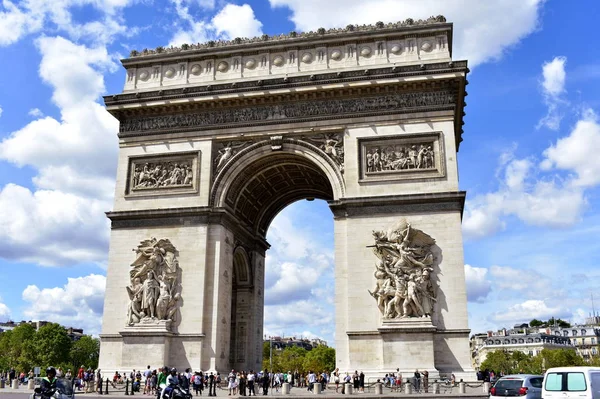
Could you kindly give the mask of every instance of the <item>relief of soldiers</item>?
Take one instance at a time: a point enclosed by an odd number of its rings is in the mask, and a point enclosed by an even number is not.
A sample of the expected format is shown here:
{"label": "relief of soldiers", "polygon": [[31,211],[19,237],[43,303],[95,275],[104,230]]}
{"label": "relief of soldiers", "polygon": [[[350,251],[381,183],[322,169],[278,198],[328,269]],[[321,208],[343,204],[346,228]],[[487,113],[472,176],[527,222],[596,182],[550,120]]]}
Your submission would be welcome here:
{"label": "relief of soldiers", "polygon": [[408,222],[403,220],[387,231],[374,231],[375,245],[371,246],[375,254],[379,259],[374,274],[376,281],[376,287],[369,293],[377,300],[377,305],[384,318],[390,319],[416,317],[431,317],[436,299],[436,292],[431,280],[434,258],[430,247],[435,244],[435,240],[425,233],[412,227]]}

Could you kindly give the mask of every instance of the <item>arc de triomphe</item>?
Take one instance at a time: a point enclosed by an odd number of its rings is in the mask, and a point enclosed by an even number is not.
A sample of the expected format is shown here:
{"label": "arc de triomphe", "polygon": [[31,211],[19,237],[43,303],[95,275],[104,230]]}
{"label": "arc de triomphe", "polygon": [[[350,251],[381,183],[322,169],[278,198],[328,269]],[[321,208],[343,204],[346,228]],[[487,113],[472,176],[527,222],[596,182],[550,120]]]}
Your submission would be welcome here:
{"label": "arc de triomphe", "polygon": [[318,198],[328,201],[334,218],[335,256],[335,306],[337,366],[343,371],[359,369],[372,376],[391,371],[427,370],[434,375],[453,372],[458,378],[471,378],[461,220],[465,196],[458,186],[457,153],[462,131],[467,61],[452,61],[452,25],[440,16],[424,20],[360,26],[260,38],[223,41],[136,53],[122,61],[127,74],[123,93],[105,97],[106,109],[120,121],[118,169],[114,210],[108,213],[112,225],[99,366],[105,373],[165,365],[198,370],[260,369],[262,357],[265,254],[269,247],[265,238],[271,220],[286,206],[300,199]]}

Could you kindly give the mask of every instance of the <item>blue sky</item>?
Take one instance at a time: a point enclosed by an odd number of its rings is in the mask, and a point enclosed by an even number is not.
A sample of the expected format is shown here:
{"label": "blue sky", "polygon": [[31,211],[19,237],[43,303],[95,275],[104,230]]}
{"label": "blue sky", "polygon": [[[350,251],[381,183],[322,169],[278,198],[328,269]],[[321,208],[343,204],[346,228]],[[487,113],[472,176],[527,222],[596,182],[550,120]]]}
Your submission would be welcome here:
{"label": "blue sky", "polygon": [[[600,285],[600,212],[598,200],[600,180],[600,59],[594,26],[600,12],[598,1],[520,0],[420,0],[267,0],[245,1],[196,0],[3,0],[0,4],[0,271],[0,320],[46,319],[84,328],[88,333],[100,333],[109,229],[104,213],[112,208],[117,148],[117,122],[102,108],[101,95],[121,92],[126,75],[118,62],[132,50],[208,40],[312,30],[323,27],[425,18],[443,13],[454,25],[454,59],[468,59],[470,68],[464,139],[459,152],[460,187],[468,193],[463,225],[470,323],[474,333],[532,319],[556,316],[579,323],[591,310],[590,296]],[[285,209],[274,221],[267,238],[273,245],[267,260],[265,333],[322,337],[333,342],[333,221],[326,203],[301,201]]]}

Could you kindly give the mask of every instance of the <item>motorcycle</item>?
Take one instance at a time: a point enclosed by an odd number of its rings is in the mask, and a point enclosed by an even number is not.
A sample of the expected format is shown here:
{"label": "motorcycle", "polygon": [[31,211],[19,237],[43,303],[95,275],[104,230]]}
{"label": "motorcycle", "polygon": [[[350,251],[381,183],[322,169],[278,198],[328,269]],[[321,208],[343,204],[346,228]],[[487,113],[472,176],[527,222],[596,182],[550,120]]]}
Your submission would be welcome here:
{"label": "motorcycle", "polygon": [[40,387],[35,388],[34,392],[29,399],[43,398],[42,399],[48,398],[63,399],[74,399],[75,395],[71,381],[67,379],[62,378],[56,380],[56,390],[49,395],[46,393],[44,393]]}
{"label": "motorcycle", "polygon": [[192,399],[192,394],[187,390],[182,387],[178,384],[171,384],[165,388],[162,394],[162,399]]}

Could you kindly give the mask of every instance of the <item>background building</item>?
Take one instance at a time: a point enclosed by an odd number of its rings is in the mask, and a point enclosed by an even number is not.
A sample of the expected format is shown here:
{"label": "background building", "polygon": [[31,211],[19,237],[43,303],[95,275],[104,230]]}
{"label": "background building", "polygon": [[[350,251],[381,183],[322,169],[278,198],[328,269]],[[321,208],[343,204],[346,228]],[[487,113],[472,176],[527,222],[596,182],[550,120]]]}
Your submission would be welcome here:
{"label": "background building", "polygon": [[270,342],[274,350],[282,350],[288,347],[294,346],[301,347],[309,351],[313,349],[314,347],[324,345],[322,346],[327,346],[327,341],[317,338],[311,339],[305,338],[287,337],[283,337],[276,336],[268,338],[266,336],[263,343],[268,343]]}
{"label": "background building", "polygon": [[489,353],[498,350],[504,350],[509,352],[520,351],[526,354],[533,356],[537,355],[542,349],[573,349],[570,339],[561,335],[556,335],[538,331],[540,329],[533,329],[526,328],[522,329],[514,329],[510,330],[504,329],[495,332],[491,331],[483,334],[476,334],[471,337],[470,342],[472,357],[472,363],[474,368],[479,369]]}
{"label": "background building", "polygon": [[[0,333],[7,331],[12,330],[16,327],[23,324],[28,324],[32,326],[37,330],[52,322],[46,321],[24,321],[16,322],[9,320],[10,321],[0,323]],[[80,339],[83,335],[83,329],[71,327],[64,327],[68,335],[72,341],[76,341]]]}

